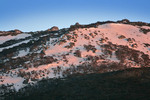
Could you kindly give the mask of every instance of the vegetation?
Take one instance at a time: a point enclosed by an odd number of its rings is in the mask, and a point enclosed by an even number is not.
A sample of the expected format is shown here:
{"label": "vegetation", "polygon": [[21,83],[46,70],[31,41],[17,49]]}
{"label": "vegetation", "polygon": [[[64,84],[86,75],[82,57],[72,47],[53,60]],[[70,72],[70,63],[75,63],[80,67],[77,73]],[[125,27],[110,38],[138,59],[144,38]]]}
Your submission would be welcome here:
{"label": "vegetation", "polygon": [[37,85],[33,86],[29,86],[17,93],[11,94],[6,96],[6,100],[149,100],[150,98],[150,94],[149,96],[150,90],[150,68],[142,68],[138,69],[132,68],[134,69],[128,69],[120,71],[100,74],[77,74],[71,75],[66,78],[62,79],[52,79],[39,81]]}

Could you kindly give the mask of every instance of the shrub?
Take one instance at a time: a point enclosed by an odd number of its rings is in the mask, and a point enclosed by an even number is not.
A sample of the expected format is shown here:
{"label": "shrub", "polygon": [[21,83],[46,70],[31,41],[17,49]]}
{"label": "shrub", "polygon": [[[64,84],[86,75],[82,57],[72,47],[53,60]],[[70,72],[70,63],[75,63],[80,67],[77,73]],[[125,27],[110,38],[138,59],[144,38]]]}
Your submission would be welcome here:
{"label": "shrub", "polygon": [[76,45],[74,44],[76,43],[71,42],[70,41],[69,45],[65,46],[65,48],[71,48]]}
{"label": "shrub", "polygon": [[92,45],[84,45],[84,47],[87,51],[91,51],[89,50],[93,51],[94,54],[97,49],[95,48],[96,47]]}
{"label": "shrub", "polygon": [[80,50],[76,50],[74,54],[75,56],[80,57],[81,57],[81,51]]}

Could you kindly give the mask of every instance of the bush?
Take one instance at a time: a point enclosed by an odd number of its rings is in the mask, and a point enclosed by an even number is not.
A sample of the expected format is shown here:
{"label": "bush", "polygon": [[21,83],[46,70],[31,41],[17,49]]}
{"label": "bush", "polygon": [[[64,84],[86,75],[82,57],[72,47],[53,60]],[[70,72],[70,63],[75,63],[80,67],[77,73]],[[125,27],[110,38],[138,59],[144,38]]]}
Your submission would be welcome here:
{"label": "bush", "polygon": [[76,50],[74,54],[75,56],[80,57],[81,57],[81,51],[80,50]]}
{"label": "bush", "polygon": [[89,53],[90,50],[94,52],[92,53],[95,53],[97,49],[96,50],[95,46],[91,45],[84,45],[84,47]]}

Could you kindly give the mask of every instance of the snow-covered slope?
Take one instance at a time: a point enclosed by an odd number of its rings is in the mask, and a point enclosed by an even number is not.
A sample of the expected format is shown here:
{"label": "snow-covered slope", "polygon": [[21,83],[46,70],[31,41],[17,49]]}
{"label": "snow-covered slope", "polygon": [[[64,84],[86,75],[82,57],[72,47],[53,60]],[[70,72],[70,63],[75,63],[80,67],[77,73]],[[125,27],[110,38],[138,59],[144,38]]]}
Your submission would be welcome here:
{"label": "snow-covered slope", "polygon": [[[0,82],[1,88],[7,88],[8,90],[7,92],[13,89],[17,91],[28,84],[33,84],[40,80],[49,78],[60,77],[64,77],[69,74],[78,73],[93,73],[97,72],[101,73],[134,67],[150,67],[150,32],[148,31],[150,28],[149,26],[142,26],[120,23],[104,23],[106,24],[101,24],[94,27],[87,27],[80,25],[75,25],[73,31],[68,31],[72,28],[67,29],[63,29],[56,31],[45,31],[30,33],[28,35],[20,34],[14,37],[22,36],[29,37],[21,41],[18,41],[14,44],[6,46],[1,45],[2,49],[0,52],[1,59],[0,65],[1,69],[0,78]],[[10,40],[6,37],[0,37],[0,43],[4,43],[4,41]],[[142,30],[147,30],[146,35]]]}
{"label": "snow-covered slope", "polygon": [[19,34],[15,36],[8,35],[6,36],[0,36],[0,44],[1,44],[9,40],[18,39],[26,38],[27,37],[32,36],[28,34],[22,34],[24,33],[20,34]]}

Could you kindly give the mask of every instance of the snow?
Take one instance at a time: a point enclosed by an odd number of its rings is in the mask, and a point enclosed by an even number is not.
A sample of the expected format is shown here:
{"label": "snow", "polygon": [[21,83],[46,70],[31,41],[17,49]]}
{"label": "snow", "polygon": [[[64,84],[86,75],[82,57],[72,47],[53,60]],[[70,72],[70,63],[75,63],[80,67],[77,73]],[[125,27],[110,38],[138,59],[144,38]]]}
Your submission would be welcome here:
{"label": "snow", "polygon": [[22,33],[23,34],[19,34],[15,36],[7,35],[9,36],[0,36],[0,44],[2,44],[7,41],[10,40],[17,39],[15,40],[20,39],[22,39],[30,36],[32,35],[28,34]]}
{"label": "snow", "polygon": [[27,52],[24,50],[19,51],[19,53],[18,57],[22,57],[28,54],[29,52],[29,48]]}
{"label": "snow", "polygon": [[75,57],[75,56],[70,54],[70,56],[69,54],[66,58],[68,59],[68,61],[67,66],[70,67],[68,65],[79,65],[79,62],[83,61],[83,58]]}
{"label": "snow", "polygon": [[31,40],[26,40],[21,42],[20,42],[7,47],[1,48],[0,47],[0,52],[4,50],[5,49],[13,48],[14,47],[24,43],[27,43]]}
{"label": "snow", "polygon": [[[15,75],[12,76],[3,76],[2,80],[4,80],[3,82],[0,81],[0,85],[4,84],[4,85],[12,85],[12,83],[15,90],[17,91],[22,88],[24,85],[23,84],[24,79]],[[0,80],[1,80],[1,79]]]}
{"label": "snow", "polygon": [[149,29],[150,29],[150,27],[148,26],[143,26],[140,28]]}
{"label": "snow", "polygon": [[[59,65],[60,67],[60,64],[67,66],[71,64],[78,65],[80,60],[78,59],[81,59],[76,57],[72,54],[76,51],[74,50],[79,50],[81,51],[82,61],[85,61],[82,59],[86,58],[87,55],[94,56],[102,55],[103,54],[99,45],[101,45],[101,43],[96,42],[98,41],[102,38],[103,38],[107,37],[109,42],[112,42],[113,44],[124,45],[129,47],[130,48],[137,50],[139,50],[145,53],[150,55],[150,52],[148,48],[145,48],[143,43],[148,43],[150,40],[149,35],[146,35],[139,31],[140,29],[137,27],[131,25],[123,24],[109,23],[111,24],[104,24],[97,27],[99,28],[88,28],[86,31],[85,28],[76,30],[74,32],[77,33],[78,37],[76,38],[75,47],[74,47],[70,49],[64,48],[67,45],[71,42],[73,42],[73,40],[67,40],[67,42],[63,44],[60,45],[56,44],[55,46],[51,47],[47,50],[46,51],[46,56],[51,56],[55,55],[55,59],[56,58],[60,60],[64,60],[61,58],[60,58],[62,54],[66,54],[72,50],[71,54],[70,52],[68,57],[67,55],[66,57],[68,61],[68,65],[59,61],[59,64],[57,64],[57,66]],[[90,44],[93,45],[97,49],[95,53],[94,54],[91,50],[89,51],[85,50],[84,46],[86,43],[86,45]],[[114,51],[113,51],[111,57],[107,57],[106,59],[114,62],[121,62],[117,58]],[[135,40],[132,44],[127,41],[127,38],[134,38]],[[95,35],[93,39],[90,35],[90,33],[94,33],[95,32],[99,35]],[[131,47],[131,46],[134,43],[137,43],[138,47],[136,48]],[[121,35],[124,35],[125,37],[125,39],[121,39],[117,38]],[[62,35],[60,39],[67,39],[65,35]],[[89,40],[85,39],[84,37],[86,34],[89,38],[90,36]],[[69,35],[73,35],[73,33],[72,31]],[[106,43],[108,42],[104,43],[102,44],[108,44]]]}
{"label": "snow", "polygon": [[100,25],[98,28],[100,29],[101,33],[105,33],[104,36],[109,38],[109,42],[110,41],[115,44],[122,45],[127,45],[131,48],[132,48],[128,42],[124,39],[119,39],[118,36],[123,35],[127,38],[133,38],[135,39],[135,43],[139,44],[138,45],[138,47],[133,49],[138,50],[144,52],[146,54],[150,55],[150,51],[146,50],[148,49],[144,47],[144,43],[149,43],[150,39],[149,36],[150,38],[150,34],[146,34],[148,35],[142,33],[142,32],[139,31],[140,29],[134,26],[125,24],[118,24],[110,23],[112,24],[108,24]]}
{"label": "snow", "polygon": [[28,53],[29,55],[29,49],[25,50],[20,50],[17,56],[13,57],[14,58],[26,56]]}

